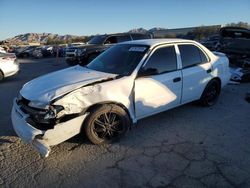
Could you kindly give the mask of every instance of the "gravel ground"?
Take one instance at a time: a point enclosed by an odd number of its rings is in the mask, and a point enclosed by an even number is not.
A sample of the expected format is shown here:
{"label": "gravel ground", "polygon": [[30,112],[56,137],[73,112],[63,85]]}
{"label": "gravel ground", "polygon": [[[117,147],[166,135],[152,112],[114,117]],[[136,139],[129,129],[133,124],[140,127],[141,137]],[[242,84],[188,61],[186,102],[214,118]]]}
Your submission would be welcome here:
{"label": "gravel ground", "polygon": [[67,67],[62,59],[56,63],[54,59],[45,59],[41,60],[20,60],[21,66],[21,71],[17,76],[4,80],[0,84],[0,187],[118,187],[216,187],[250,187],[250,104],[244,99],[246,92],[250,90],[250,84],[228,85],[222,91],[221,96],[217,104],[210,108],[204,108],[191,103],[142,120],[118,142],[111,145],[96,146],[89,143],[85,137],[77,136],[59,145],[52,147],[52,152],[48,158],[43,159],[28,145],[23,143],[15,134],[12,128],[10,116],[12,101],[24,83],[38,76],[49,72]]}

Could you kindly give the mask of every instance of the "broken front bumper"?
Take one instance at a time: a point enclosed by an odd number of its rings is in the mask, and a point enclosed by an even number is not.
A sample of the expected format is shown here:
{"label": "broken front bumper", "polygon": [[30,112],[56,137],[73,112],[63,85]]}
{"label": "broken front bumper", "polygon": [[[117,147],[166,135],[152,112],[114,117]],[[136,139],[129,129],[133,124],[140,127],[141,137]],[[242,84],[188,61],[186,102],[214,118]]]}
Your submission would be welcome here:
{"label": "broken front bumper", "polygon": [[26,120],[29,116],[29,115],[24,113],[17,104],[15,98],[13,105],[11,117],[12,121],[13,127],[16,133],[23,141],[32,145],[39,152],[42,157],[47,157],[49,154],[50,150],[50,146],[56,145],[80,133],[82,125],[83,122],[87,115],[88,114],[85,114],[65,122],[61,123],[55,125],[53,129],[46,130],[46,131],[38,129],[29,124]]}

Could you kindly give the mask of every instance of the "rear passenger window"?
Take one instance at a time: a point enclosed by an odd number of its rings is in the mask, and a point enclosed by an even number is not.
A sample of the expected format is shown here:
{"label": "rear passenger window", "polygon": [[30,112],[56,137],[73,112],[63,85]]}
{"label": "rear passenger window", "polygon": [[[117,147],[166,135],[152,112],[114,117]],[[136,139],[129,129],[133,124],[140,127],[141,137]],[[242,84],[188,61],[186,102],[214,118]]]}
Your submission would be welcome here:
{"label": "rear passenger window", "polygon": [[105,42],[105,44],[112,44],[117,43],[117,37],[115,36],[110,36],[112,37],[108,37]]}
{"label": "rear passenger window", "polygon": [[198,49],[200,53],[201,59],[202,64],[203,63],[207,63],[208,61],[208,60],[205,54],[204,55],[204,51],[203,53],[200,49]]}
{"label": "rear passenger window", "polygon": [[144,69],[157,69],[158,73],[161,74],[161,73],[173,71],[177,69],[177,65],[175,49],[174,46],[170,46],[168,47],[164,47],[156,50],[151,56],[144,67]]}
{"label": "rear passenger window", "polygon": [[208,62],[208,60],[205,54],[197,47],[196,46],[187,44],[188,45],[178,45],[181,56],[183,69],[184,68],[189,67],[199,64]]}
{"label": "rear passenger window", "polygon": [[131,39],[130,35],[124,35],[120,36],[117,36],[117,40],[118,44],[120,42],[130,41]]}
{"label": "rear passenger window", "polygon": [[131,35],[134,41],[135,40],[146,39],[150,39],[151,38],[150,35],[146,34],[131,34]]}

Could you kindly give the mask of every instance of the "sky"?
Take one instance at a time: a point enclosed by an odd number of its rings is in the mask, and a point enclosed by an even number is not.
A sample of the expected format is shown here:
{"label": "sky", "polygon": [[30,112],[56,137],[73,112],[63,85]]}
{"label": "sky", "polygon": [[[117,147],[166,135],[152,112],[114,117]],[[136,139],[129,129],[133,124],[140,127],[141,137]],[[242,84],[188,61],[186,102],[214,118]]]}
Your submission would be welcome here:
{"label": "sky", "polygon": [[174,0],[0,0],[0,41],[17,35],[32,32],[41,33],[45,32],[48,33],[63,34],[86,35],[121,32],[125,32],[131,29],[142,27],[148,29],[155,27],[172,28],[178,28],[205,25],[215,25],[241,21],[250,23],[250,0]]}

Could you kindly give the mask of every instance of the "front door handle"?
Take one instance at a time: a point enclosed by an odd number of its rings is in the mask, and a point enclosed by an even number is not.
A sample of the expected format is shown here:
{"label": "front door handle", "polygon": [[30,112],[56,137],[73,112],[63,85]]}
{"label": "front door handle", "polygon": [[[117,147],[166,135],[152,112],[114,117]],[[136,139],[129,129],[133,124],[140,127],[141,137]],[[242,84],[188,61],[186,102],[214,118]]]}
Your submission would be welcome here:
{"label": "front door handle", "polygon": [[181,77],[177,77],[173,79],[173,82],[177,82],[181,81]]}

